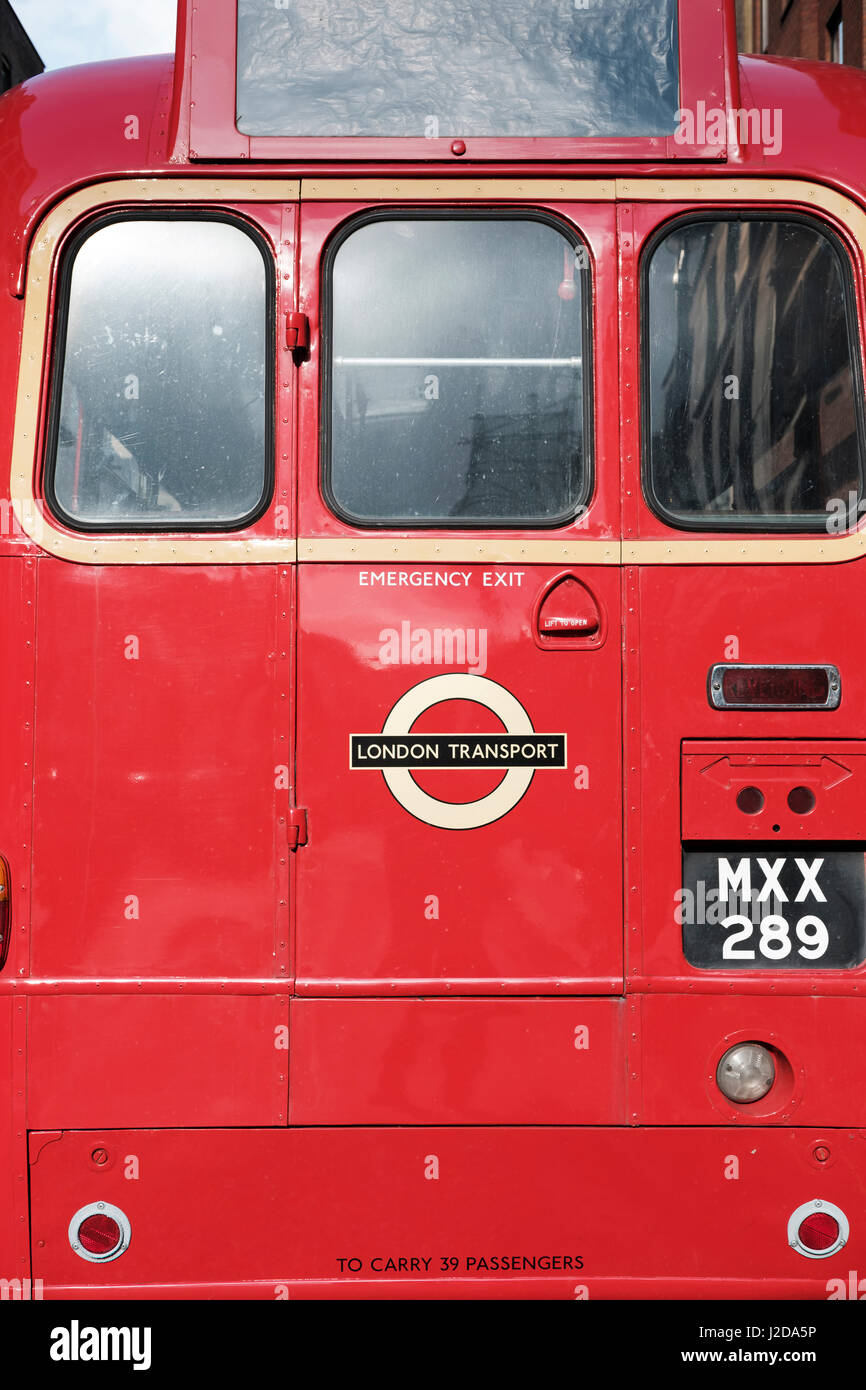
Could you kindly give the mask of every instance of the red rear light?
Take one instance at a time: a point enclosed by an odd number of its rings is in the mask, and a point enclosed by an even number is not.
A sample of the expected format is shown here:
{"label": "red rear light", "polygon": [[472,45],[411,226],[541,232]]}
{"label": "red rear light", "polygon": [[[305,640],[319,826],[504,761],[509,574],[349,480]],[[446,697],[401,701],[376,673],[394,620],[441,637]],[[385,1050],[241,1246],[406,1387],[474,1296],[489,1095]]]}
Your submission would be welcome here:
{"label": "red rear light", "polygon": [[825,705],[829,692],[829,677],[827,671],[821,668],[793,669],[756,668],[728,669],[722,675],[722,691],[726,704],[770,705],[775,704],[800,705]]}
{"label": "red rear light", "polygon": [[84,1219],[78,1229],[78,1242],[87,1251],[92,1254],[104,1255],[115,1249],[121,1240],[121,1230],[119,1224],[112,1217],[102,1214],[95,1214]]}
{"label": "red rear light", "polygon": [[798,1237],[801,1244],[807,1249],[813,1251],[821,1251],[826,1250],[835,1245],[839,1238],[840,1230],[838,1221],[830,1214],[826,1212],[814,1212],[803,1220],[798,1229]]}
{"label": "red rear light", "polygon": [[716,665],[710,672],[709,690],[711,702],[715,708],[755,709],[834,709],[840,704],[841,684],[837,668],[830,666],[750,666],[738,665]]}

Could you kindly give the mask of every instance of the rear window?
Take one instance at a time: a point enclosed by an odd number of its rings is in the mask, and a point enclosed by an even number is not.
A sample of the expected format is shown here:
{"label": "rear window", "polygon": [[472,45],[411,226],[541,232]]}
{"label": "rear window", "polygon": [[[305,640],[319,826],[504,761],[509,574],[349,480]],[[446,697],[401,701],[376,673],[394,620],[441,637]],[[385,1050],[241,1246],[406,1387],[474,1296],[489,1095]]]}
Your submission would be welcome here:
{"label": "rear window", "polygon": [[504,136],[617,136],[673,134],[678,106],[677,0],[471,0],[344,0],[332,8],[317,0],[238,0],[237,126],[244,134],[266,136],[413,136],[426,138]]}
{"label": "rear window", "polygon": [[590,479],[590,259],[587,249],[550,222],[524,217],[407,216],[358,223],[331,251],[325,270],[327,344],[324,417],[326,493],[333,508],[347,520],[364,525],[555,525],[571,519],[587,497]]}
{"label": "rear window", "polygon": [[273,324],[272,268],[262,243],[239,225],[222,220],[143,217],[99,224],[71,248],[64,267],[46,489],[50,505],[74,529],[232,529],[251,521],[268,499],[271,470],[271,395]]}
{"label": "rear window", "polygon": [[862,488],[862,410],[853,287],[849,261],[836,237],[803,218],[734,217],[693,220],[672,226],[650,248],[644,262],[645,480],[655,510],[675,525],[700,528],[816,530],[828,528],[828,518],[855,515]]}

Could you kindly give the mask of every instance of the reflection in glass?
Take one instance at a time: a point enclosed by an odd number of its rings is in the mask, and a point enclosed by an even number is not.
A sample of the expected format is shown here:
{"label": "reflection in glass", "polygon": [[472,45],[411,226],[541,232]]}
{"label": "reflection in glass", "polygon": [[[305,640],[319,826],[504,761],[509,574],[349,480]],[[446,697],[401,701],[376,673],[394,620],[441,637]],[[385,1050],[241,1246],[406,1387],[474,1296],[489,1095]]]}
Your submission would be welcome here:
{"label": "reflection in glass", "polygon": [[71,275],[53,482],[55,499],[71,523],[135,525],[234,523],[254,512],[262,498],[266,468],[266,272],[262,253],[252,238],[236,226],[214,220],[146,220],[115,221],[94,231],[77,249]]}
{"label": "reflection in glass", "polygon": [[856,341],[846,299],[846,269],[836,242],[806,222],[753,218],[679,224],[653,250],[647,276],[648,441],[651,489],[656,503],[680,519],[710,526],[758,518],[795,525],[825,525],[835,500],[846,508],[860,489],[860,449],[851,344]]}
{"label": "reflection in glass", "polygon": [[436,138],[506,136],[657,136],[674,133],[678,100],[677,0],[450,0],[343,0],[331,7],[318,0],[238,0],[237,126],[252,136],[360,136]]}
{"label": "reflection in glass", "polygon": [[373,221],[353,232],[340,246],[333,261],[330,450],[330,487],[336,506],[362,522],[483,521],[549,523],[570,517],[583,499],[588,475],[584,443],[584,314],[590,258],[552,226],[530,219],[415,219]]}

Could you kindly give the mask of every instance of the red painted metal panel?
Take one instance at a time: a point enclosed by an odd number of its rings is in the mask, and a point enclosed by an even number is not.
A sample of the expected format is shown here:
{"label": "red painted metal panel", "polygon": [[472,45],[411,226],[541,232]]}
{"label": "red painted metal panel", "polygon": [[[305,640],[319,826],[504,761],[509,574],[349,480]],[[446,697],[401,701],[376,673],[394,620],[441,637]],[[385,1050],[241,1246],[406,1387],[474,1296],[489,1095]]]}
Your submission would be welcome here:
{"label": "red painted metal panel", "polygon": [[[865,1266],[866,1238],[860,1218],[866,1190],[862,1132],[772,1129],[698,1128],[449,1128],[76,1132],[43,1147],[31,1170],[34,1272],[50,1289],[86,1284],[93,1288],[271,1282],[271,1298],[286,1297],[298,1280],[331,1281],[315,1290],[336,1293],[334,1281],[401,1281],[452,1280],[452,1296],[460,1297],[462,1279],[485,1280],[494,1290],[515,1279],[550,1279],[548,1294],[564,1293],[565,1281],[592,1297],[595,1279],[646,1290],[646,1280],[687,1281],[698,1293],[706,1280],[737,1280],[740,1294],[796,1286],[826,1298],[828,1280]],[[115,1203],[132,1222],[127,1252],[111,1263],[89,1267],[72,1251],[66,1230],[75,1211],[94,1200]],[[805,1259],[788,1246],[787,1222],[796,1207],[819,1196],[847,1211],[851,1226],[849,1245],[823,1261]],[[824,1169],[813,1158],[817,1142],[830,1142],[835,1162]],[[98,1147],[110,1152],[103,1172],[91,1158]],[[139,1159],[137,1179],[125,1176],[130,1155]]]}
{"label": "red painted metal panel", "polygon": [[36,562],[32,559],[8,559],[0,560],[0,629],[3,633],[3,679],[0,683],[0,727],[3,731],[3,795],[0,799],[0,853],[11,871],[8,918],[10,938],[0,982],[11,980],[28,972],[29,951],[33,792],[36,605]]}
{"label": "red painted metal panel", "polygon": [[122,1128],[131,1124],[161,1126],[274,1125],[286,1122],[288,1000],[273,997],[178,995],[167,996],[65,996],[29,999],[29,1056],[28,1125],[31,1129]]}
{"label": "red painted metal panel", "polygon": [[623,1123],[625,1116],[624,1002],[595,1000],[296,1000],[291,1005],[290,1122],[296,1125],[363,1124],[578,1124]]}
{"label": "red painted metal panel", "polygon": [[175,65],[175,83],[182,86],[188,103],[180,114],[182,132],[188,131],[188,140],[184,141],[190,159],[207,158],[233,159],[250,157],[250,139],[236,129],[237,25],[237,0],[210,0],[207,6],[193,4],[191,0],[178,0],[178,49]]}
{"label": "red painted metal panel", "polygon": [[[10,992],[0,997],[0,1280],[26,1280],[30,1275],[25,1109],[25,1071],[26,1021],[24,1000],[11,993],[29,969],[32,825],[36,567],[33,559],[5,558],[0,562],[0,630],[3,636],[3,678],[0,682],[0,728],[3,732],[3,794],[0,798],[0,852],[10,870],[8,928],[10,938],[0,978],[0,989]],[[4,523],[9,510],[3,509]]]}
{"label": "red painted metal panel", "polygon": [[484,1278],[444,1279],[355,1279],[351,1283],[323,1280],[256,1281],[174,1285],[164,1284],[101,1286],[75,1284],[40,1287],[40,1297],[50,1300],[78,1300],[97,1299],[101,1301],[149,1300],[314,1301],[396,1301],[413,1300],[436,1301],[541,1301],[560,1300],[627,1301],[735,1300],[756,1302],[763,1300],[815,1301],[833,1299],[863,1299],[866,1283],[855,1270],[831,1281],[799,1279],[649,1278],[597,1278],[577,1285],[574,1275],[555,1273],[539,1277],[513,1277],[505,1275]]}
{"label": "red painted metal panel", "polygon": [[[3,794],[0,798],[0,854],[7,861],[10,873],[8,928],[10,939],[0,978],[0,989],[9,992],[0,997],[0,1280],[26,1280],[30,1275],[25,1110],[25,1071],[26,1021],[24,1000],[11,993],[29,968],[32,827],[36,565],[33,559],[5,558],[0,563],[0,629],[3,635],[3,678],[0,682],[0,727],[3,731]],[[8,507],[3,506],[3,532],[7,532]],[[17,1296],[17,1286],[12,1285],[12,1293],[0,1297]]]}
{"label": "red painted metal panel", "polygon": [[15,1188],[14,1139],[15,1121],[13,1111],[14,1090],[12,1021],[15,1001],[8,996],[0,999],[0,1271],[0,1277],[12,1278],[14,1273],[20,1276],[24,1271],[17,1267],[17,1247],[21,1243],[16,1227],[14,1207]]}
{"label": "red painted metal panel", "polygon": [[7,996],[0,999],[0,1280],[27,1279],[30,1274],[29,1239],[29,1201],[27,1181],[27,1155],[24,1104],[24,1054],[26,1027],[23,1001]]}
{"label": "red painted metal panel", "polygon": [[[855,1127],[866,1125],[866,1050],[864,1046],[864,1004],[860,998],[781,998],[765,995],[746,997],[645,996],[642,1000],[642,1123],[653,1125],[719,1124],[720,1120],[738,1126],[761,1122],[802,1126]],[[734,1106],[721,1095],[715,1082],[716,1069],[723,1054],[735,1041],[761,1041],[778,1052],[776,1084],[765,1101],[745,1106]]]}
{"label": "red painted metal panel", "polygon": [[[712,743],[688,742],[683,744],[682,805],[682,831],[684,839],[767,838],[767,825],[783,840],[866,840],[866,744],[860,742],[800,740],[770,743],[757,740]],[[737,805],[737,794],[746,786],[758,787],[766,799],[760,816],[745,815]],[[815,798],[814,808],[806,815],[797,815],[788,807],[788,794],[797,787],[809,788]]]}
{"label": "red painted metal panel", "polygon": [[[631,954],[627,969],[632,987],[664,992],[668,981],[688,982],[689,991],[769,992],[815,994],[862,992],[866,967],[845,971],[805,971],[797,981],[768,970],[742,970],[735,978],[722,971],[700,971],[687,964],[682,953],[682,924],[677,920],[682,886],[682,841],[679,773],[684,743],[706,748],[787,748],[831,753],[837,744],[847,751],[859,746],[855,737],[866,725],[866,671],[863,667],[859,629],[849,616],[866,602],[866,567],[855,564],[825,570],[818,566],[648,567],[639,572],[639,629],[633,626],[629,646],[640,646],[640,686],[627,721],[640,745],[633,752],[640,757],[641,837],[634,845],[642,910],[642,934],[627,934]],[[707,674],[714,663],[730,659],[734,640],[740,662],[834,663],[840,670],[845,695],[836,711],[732,711],[712,709],[707,694]],[[742,826],[735,838],[750,838],[748,817],[736,812]],[[784,839],[771,825],[792,822],[788,811],[786,821],[770,820],[769,839]],[[845,824],[854,830],[862,823],[855,807]],[[691,791],[687,791],[682,813],[691,819]],[[815,593],[828,595],[819,604]],[[831,596],[844,593],[844,603]]]}
{"label": "red painted metal panel", "polygon": [[[542,566],[373,566],[378,574],[458,574],[461,588],[370,586],[370,567],[351,564],[302,566],[300,578],[298,798],[310,811],[311,836],[298,865],[297,976],[300,991],[405,992],[613,992],[621,983],[620,652],[615,630],[620,588],[617,568],[580,571],[613,622],[608,641],[598,651],[539,651],[529,629],[536,597],[557,571]],[[384,634],[406,626],[430,631],[460,629],[490,635],[479,698],[495,700],[500,689],[517,698],[538,733],[567,736],[568,767],[541,769],[513,808],[501,774],[481,769],[416,773],[415,781],[436,803],[479,802],[501,784],[504,809],[493,823],[456,831],[423,821],[411,788],[392,794],[381,771],[350,768],[350,736],[381,733],[391,711],[408,691],[437,702],[412,724],[416,736],[443,732],[457,737],[503,732],[497,716],[464,696],[418,690],[441,670],[382,661]],[[515,587],[485,587],[484,578],[499,571],[514,579]]]}
{"label": "red painted metal panel", "polygon": [[287,814],[287,791],[277,789],[278,767],[287,757],[274,716],[277,644],[275,574],[270,567],[101,568],[45,561],[40,572],[36,794],[34,939],[33,966],[35,973],[101,976],[272,973],[275,944],[275,869],[277,820]]}

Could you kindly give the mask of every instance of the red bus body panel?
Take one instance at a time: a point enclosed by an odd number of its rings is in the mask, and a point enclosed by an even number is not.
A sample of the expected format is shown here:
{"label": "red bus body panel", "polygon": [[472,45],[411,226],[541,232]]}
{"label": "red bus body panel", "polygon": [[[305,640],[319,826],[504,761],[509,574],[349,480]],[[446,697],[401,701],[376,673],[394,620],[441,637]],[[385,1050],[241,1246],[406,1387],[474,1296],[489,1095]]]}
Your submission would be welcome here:
{"label": "red bus body panel", "polygon": [[[826,1298],[829,1269],[798,1257],[783,1238],[788,1213],[817,1182],[850,1208],[862,1191],[862,1137],[845,1132],[833,1141],[833,1175],[817,1175],[813,1150],[823,1131],[556,1127],[356,1128],[275,1130],[97,1131],[32,1135],[34,1276],[44,1279],[46,1294],[73,1297],[94,1292],[66,1238],[68,1219],[83,1190],[124,1207],[132,1223],[133,1237],[123,1258],[95,1271],[99,1297],[115,1288],[128,1296],[154,1287],[171,1297],[180,1288],[219,1297],[222,1288],[250,1283],[249,1294],[272,1299],[339,1292],[343,1297],[458,1295],[465,1280],[470,1295],[489,1297],[542,1296],[572,1299],[718,1290],[732,1277],[748,1296]],[[863,1235],[849,1243],[838,1269],[863,1269]],[[742,1166],[740,1182],[726,1182],[722,1175],[734,1157]],[[642,1212],[639,1231],[623,1217],[623,1193],[629,1210]],[[138,1159],[142,1180],[128,1183],[123,1173]],[[92,1153],[107,1149],[108,1159],[96,1173]],[[215,1220],[212,1193],[219,1189],[221,1210]],[[424,1179],[434,1161],[439,1178]]]}
{"label": "red bus body panel", "polygon": [[[233,5],[179,5],[179,54],[45,74],[0,98],[0,458],[11,459],[18,411],[39,397],[31,490],[40,503],[60,261],[69,236],[100,208],[180,204],[191,190],[258,229],[275,261],[278,338],[273,497],[261,518],[231,538],[254,549],[229,564],[200,551],[172,562],[67,559],[13,521],[4,473],[0,544],[3,770],[0,852],[11,868],[11,940],[0,978],[0,1280],[40,1278],[49,1297],[162,1298],[860,1298],[866,1269],[866,969],[702,971],[687,963],[675,914],[684,842],[763,842],[767,832],[731,808],[743,758],[766,770],[778,838],[863,842],[866,560],[739,563],[630,560],[629,547],[684,539],[651,511],[641,492],[640,255],[657,228],[680,212],[737,206],[732,179],[753,192],[750,207],[805,209],[795,181],[866,207],[866,74],[734,55],[732,5],[690,0],[681,53],[688,99],[783,113],[784,143],[775,156],[753,146],[503,141],[453,158],[448,147],[249,140],[232,125]],[[336,232],[360,212],[386,206],[532,209],[583,236],[592,256],[595,481],[586,518],[554,531],[353,528],[328,508],[320,481],[322,259]],[[378,734],[399,699],[441,670],[411,661],[414,628],[486,632],[485,679],[514,695],[537,733],[566,736],[566,767],[538,770],[516,804],[481,828],[457,832],[423,822],[393,797],[381,772],[350,767],[350,736]],[[714,711],[707,698],[707,673],[735,640],[741,662],[836,664],[844,680],[841,706],[827,712]],[[731,1044],[761,1038],[787,1059],[769,1099],[750,1111],[724,1101],[714,1077]],[[602,615],[598,637],[552,646],[538,629],[542,597],[564,576],[580,581]],[[130,1248],[108,1264],[84,1263],[68,1240],[73,1214],[99,1200],[119,1206],[132,1223]],[[790,1214],[814,1198],[838,1205],[850,1220],[849,1244],[826,1260],[803,1259],[787,1240]],[[45,219],[101,184],[96,203],[72,212],[53,257],[36,361],[21,352]],[[425,709],[419,734],[498,732],[493,712],[463,696]],[[862,349],[866,311],[866,244],[852,218],[814,207],[851,257]],[[464,770],[418,774],[421,791],[452,804],[486,797],[498,778]],[[309,359],[295,365],[284,338],[287,313],[306,314],[312,332]],[[792,819],[785,797],[804,782],[822,792],[814,819]],[[424,585],[425,573],[469,576],[455,586]],[[397,633],[400,660],[382,661],[385,632]]]}

